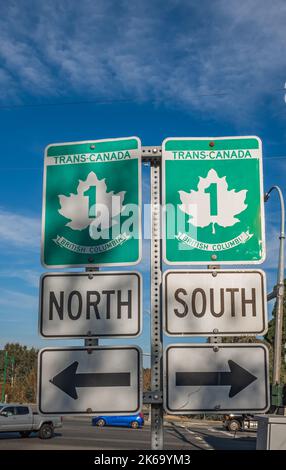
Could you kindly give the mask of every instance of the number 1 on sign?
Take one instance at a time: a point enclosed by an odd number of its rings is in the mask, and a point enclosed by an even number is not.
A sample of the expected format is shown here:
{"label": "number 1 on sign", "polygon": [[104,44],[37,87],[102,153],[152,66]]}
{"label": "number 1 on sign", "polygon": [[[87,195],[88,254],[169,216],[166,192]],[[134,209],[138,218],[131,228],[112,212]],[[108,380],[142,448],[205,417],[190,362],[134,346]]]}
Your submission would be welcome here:
{"label": "number 1 on sign", "polygon": [[217,185],[216,183],[212,183],[209,187],[205,189],[205,193],[208,193],[210,196],[210,214],[211,216],[215,216],[218,215],[218,211],[217,192]]}
{"label": "number 1 on sign", "polygon": [[95,218],[96,216],[96,205],[95,207],[96,201],[96,186],[90,186],[89,189],[84,192],[84,195],[88,197],[89,198],[88,213],[90,218]]}

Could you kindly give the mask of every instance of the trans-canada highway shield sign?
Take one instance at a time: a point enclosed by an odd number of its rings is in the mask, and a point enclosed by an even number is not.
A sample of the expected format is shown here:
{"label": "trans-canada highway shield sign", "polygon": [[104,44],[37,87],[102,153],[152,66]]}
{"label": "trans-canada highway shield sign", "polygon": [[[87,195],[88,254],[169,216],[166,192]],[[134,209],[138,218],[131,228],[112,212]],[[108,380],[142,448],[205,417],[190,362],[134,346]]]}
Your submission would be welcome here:
{"label": "trans-canada highway shield sign", "polygon": [[141,141],[136,137],[55,144],[48,145],[45,154],[42,221],[42,264],[47,268],[87,266],[120,266],[137,264],[141,258]]}
{"label": "trans-canada highway shield sign", "polygon": [[265,240],[262,162],[262,145],[259,137],[250,136],[246,137],[198,138],[167,138],[162,145],[163,167],[163,203],[164,207],[163,226],[163,243],[164,261],[168,264],[208,264],[212,263],[235,264],[261,264],[265,258]]}

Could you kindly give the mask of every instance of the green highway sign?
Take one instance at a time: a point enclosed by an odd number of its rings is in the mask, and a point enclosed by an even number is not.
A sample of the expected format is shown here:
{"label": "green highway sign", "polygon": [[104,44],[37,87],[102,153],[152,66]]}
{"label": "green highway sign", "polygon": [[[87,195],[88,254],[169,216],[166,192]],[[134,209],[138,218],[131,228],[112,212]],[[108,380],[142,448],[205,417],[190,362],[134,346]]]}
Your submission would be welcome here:
{"label": "green highway sign", "polygon": [[131,265],[140,262],[142,238],[141,229],[141,141],[136,137],[52,144],[47,147],[45,153],[42,220],[42,247],[41,254],[42,264],[48,268],[96,266],[118,266]]}
{"label": "green highway sign", "polygon": [[168,264],[255,264],[262,263],[265,259],[264,199],[263,197],[262,150],[261,140],[253,135],[246,137],[198,138],[168,138],[162,144],[163,170],[163,202],[164,208],[163,231],[164,262]]}

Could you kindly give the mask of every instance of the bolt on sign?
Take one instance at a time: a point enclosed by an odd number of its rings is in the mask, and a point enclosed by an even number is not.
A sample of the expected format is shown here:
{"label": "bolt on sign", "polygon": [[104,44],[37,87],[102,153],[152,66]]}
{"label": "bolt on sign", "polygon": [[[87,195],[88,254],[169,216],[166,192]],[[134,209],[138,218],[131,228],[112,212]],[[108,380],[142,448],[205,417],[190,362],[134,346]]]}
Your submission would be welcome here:
{"label": "bolt on sign", "polygon": [[168,264],[207,264],[214,262],[228,264],[249,264],[262,263],[265,258],[265,239],[262,161],[262,145],[259,137],[248,137],[198,138],[168,138],[162,144],[163,168],[163,201],[165,213],[163,226],[164,234],[164,261]]}
{"label": "bolt on sign", "polygon": [[118,265],[116,266],[131,265],[140,262],[142,237],[141,232],[141,141],[137,137],[53,144],[47,147],[45,153],[42,222],[42,263],[46,268],[57,267],[98,266]]}

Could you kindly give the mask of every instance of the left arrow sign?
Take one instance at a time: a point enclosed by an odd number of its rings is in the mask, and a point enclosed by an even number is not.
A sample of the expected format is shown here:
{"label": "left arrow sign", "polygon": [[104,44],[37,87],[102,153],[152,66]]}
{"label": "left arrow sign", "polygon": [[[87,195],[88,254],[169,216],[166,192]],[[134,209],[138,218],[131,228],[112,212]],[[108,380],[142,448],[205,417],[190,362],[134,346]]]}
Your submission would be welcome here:
{"label": "left arrow sign", "polygon": [[76,388],[87,387],[130,387],[130,373],[123,372],[105,373],[76,373],[79,363],[75,361],[50,380],[50,382],[72,398],[77,400],[78,396]]}

